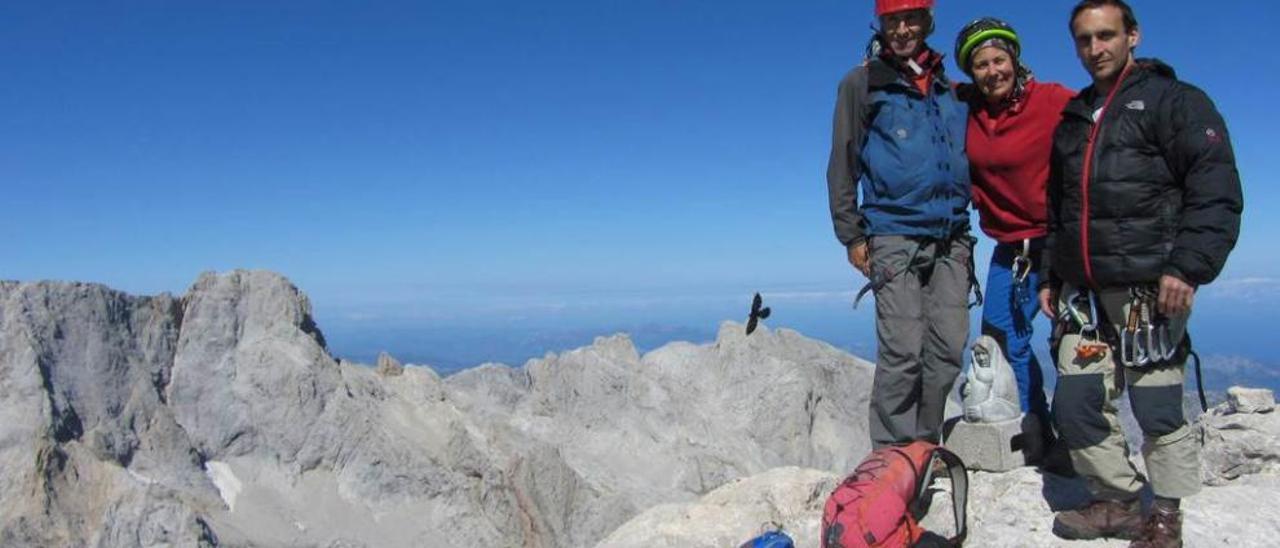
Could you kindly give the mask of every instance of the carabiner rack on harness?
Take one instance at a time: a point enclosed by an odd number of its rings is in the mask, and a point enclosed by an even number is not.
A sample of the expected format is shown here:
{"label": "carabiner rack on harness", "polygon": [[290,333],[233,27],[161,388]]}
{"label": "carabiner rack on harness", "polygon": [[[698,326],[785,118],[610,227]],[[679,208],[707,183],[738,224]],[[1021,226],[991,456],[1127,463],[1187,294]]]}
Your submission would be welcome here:
{"label": "carabiner rack on harness", "polygon": [[1128,308],[1128,316],[1125,324],[1119,335],[1119,359],[1122,365],[1129,367],[1142,366],[1147,364],[1150,360],[1147,350],[1150,345],[1143,345],[1141,340],[1144,334],[1149,332],[1149,313],[1144,313],[1145,301],[1138,287],[1130,288],[1130,298],[1127,304]]}
{"label": "carabiner rack on harness", "polygon": [[1125,367],[1141,367],[1169,361],[1176,356],[1178,349],[1171,332],[1168,319],[1155,312],[1158,290],[1152,286],[1136,286],[1130,289],[1129,312],[1126,324],[1119,335],[1120,353],[1119,360]]}

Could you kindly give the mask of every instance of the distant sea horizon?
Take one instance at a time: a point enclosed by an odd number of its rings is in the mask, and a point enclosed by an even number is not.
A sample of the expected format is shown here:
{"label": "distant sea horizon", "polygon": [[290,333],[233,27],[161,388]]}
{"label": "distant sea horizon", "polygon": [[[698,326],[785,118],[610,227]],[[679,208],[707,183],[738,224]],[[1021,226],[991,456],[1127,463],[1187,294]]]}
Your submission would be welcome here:
{"label": "distant sea horizon", "polygon": [[[700,344],[714,341],[723,321],[745,322],[750,294],[745,294],[736,313],[732,306],[672,307],[655,306],[639,310],[607,310],[592,314],[525,314],[496,318],[473,318],[453,323],[430,319],[326,317],[324,310],[317,310],[317,319],[335,356],[358,363],[373,364],[382,351],[405,363],[429,366],[444,376],[486,363],[499,363],[518,368],[529,360],[590,345],[596,337],[626,333],[642,354],[676,341]],[[1194,345],[1203,362],[1205,389],[1219,391],[1236,384],[1280,390],[1280,343],[1271,329],[1280,326],[1272,307],[1233,298],[1200,301],[1190,324]],[[832,294],[784,294],[774,300],[765,292],[766,304],[772,307],[773,315],[763,323],[770,329],[788,328],[872,362],[875,358],[874,303],[869,297],[856,310],[851,307],[852,292]],[[1047,350],[1048,322],[1043,317],[1036,319],[1034,347],[1051,387],[1053,373]],[[976,308],[972,314],[970,343],[979,334],[980,314]],[[1188,388],[1194,387],[1194,372],[1188,371]]]}

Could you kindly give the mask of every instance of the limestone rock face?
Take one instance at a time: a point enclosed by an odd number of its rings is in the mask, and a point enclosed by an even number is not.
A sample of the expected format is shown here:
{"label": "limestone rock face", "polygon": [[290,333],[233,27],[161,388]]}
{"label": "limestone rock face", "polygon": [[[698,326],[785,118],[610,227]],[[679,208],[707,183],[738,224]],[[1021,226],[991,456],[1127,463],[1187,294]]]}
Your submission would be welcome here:
{"label": "limestone rock face", "polygon": [[318,465],[332,445],[312,438],[342,380],[337,363],[324,351],[323,338],[310,319],[309,304],[290,283],[266,272],[235,272],[225,275],[202,275],[187,294],[168,396],[177,417],[204,457],[215,461],[259,450],[306,470]]}
{"label": "limestone rock face", "polygon": [[796,465],[833,470],[851,469],[870,448],[865,415],[873,365],[788,330],[761,329],[746,337],[740,324],[724,323],[714,345],[673,343],[641,357],[627,336],[600,337],[589,347],[530,361],[522,370],[487,365],[449,377],[450,399],[458,404],[499,453],[517,460],[526,447],[556,447],[566,468],[546,478],[536,474],[529,481],[553,480],[560,487],[534,500],[532,516],[582,515],[576,530],[549,523],[545,528],[559,530],[557,546],[591,545],[628,518],[653,505],[695,498],[728,482],[779,466]]}
{"label": "limestone rock face", "polygon": [[[240,272],[202,276],[187,294],[169,401],[179,420],[205,460],[225,463],[229,476],[251,486],[239,494],[239,504],[210,516],[215,532],[225,528],[227,538],[256,542],[263,537],[291,543],[326,543],[333,539],[375,539],[391,545],[409,545],[416,538],[448,536],[466,544],[503,546],[522,542],[524,532],[505,527],[516,513],[515,501],[504,486],[501,471],[479,450],[457,410],[445,400],[440,378],[431,371],[419,368],[396,377],[382,377],[368,367],[337,363],[326,351],[323,336],[311,318],[309,301],[291,284],[271,272]],[[415,509],[419,514],[393,535],[377,535],[367,529],[383,515],[394,516]]]}
{"label": "limestone rock face", "polygon": [[213,542],[199,510],[217,502],[216,494],[202,478],[199,455],[166,402],[179,335],[182,302],[168,295],[137,299],[96,284],[53,283],[0,285],[0,545],[114,545],[168,543],[192,545]]}
{"label": "limestone rock face", "polygon": [[[1041,475],[1029,466],[1001,474],[979,472],[971,473],[969,501],[970,531],[966,545],[1002,547],[1049,546],[1057,547],[1128,546],[1123,541],[1065,541],[1052,534],[1053,511],[1075,508],[1090,498],[1082,480],[1069,480],[1050,475]],[[1280,511],[1280,499],[1269,491],[1280,485],[1280,476],[1265,476],[1252,482],[1205,488],[1202,492],[1183,501],[1185,546],[1272,546],[1280,528],[1270,516]],[[950,534],[954,529],[949,496],[944,493],[934,499],[929,516],[923,521],[930,529]],[[1243,500],[1258,500],[1257,504],[1241,504]]]}
{"label": "limestone rock face", "polygon": [[487,364],[444,381],[429,368],[403,368],[387,355],[378,369],[337,361],[329,354],[306,297],[282,277],[264,271],[202,275],[184,296],[135,297],[92,284],[0,282],[0,545],[174,546],[228,545],[416,546],[446,544],[462,546],[591,546],[648,506],[694,498],[735,479],[788,464],[833,469],[847,468],[868,450],[865,415],[872,365],[790,331],[761,329],[747,339],[738,325],[726,324],[714,345],[673,344],[642,357],[626,336],[603,337],[588,347],[532,361],[521,369]]}
{"label": "limestone rock face", "polygon": [[[837,479],[855,467],[869,449],[866,415],[873,365],[792,331],[763,328],[746,337],[740,324],[726,323],[711,344],[672,343],[642,356],[626,336],[600,337],[590,346],[533,360],[519,368],[489,363],[444,379],[428,368],[399,366],[388,355],[379,368],[338,362],[330,355],[305,297],[283,277],[266,272],[238,271],[201,276],[184,295],[131,296],[94,284],[0,282],[0,546],[406,546],[578,547],[735,545],[757,534],[768,520],[779,522],[805,546],[815,546],[821,506]],[[1273,538],[1280,460],[1280,414],[1239,402],[1206,413],[1199,424],[1205,434],[1205,481],[1215,486],[1188,501],[1188,545],[1245,545]],[[1051,484],[1023,467],[1003,475],[974,475],[972,543],[995,546],[1056,545],[1048,533],[1049,509],[1081,502],[1082,486]]]}
{"label": "limestone rock face", "polygon": [[397,360],[386,352],[383,352],[378,355],[376,369],[379,375],[386,376],[398,376],[402,374],[404,369],[402,364]]}
{"label": "limestone rock face", "polygon": [[[378,515],[409,507],[419,510],[404,536],[449,535],[463,544],[519,545],[525,532],[509,529],[518,508],[502,474],[477,447],[459,413],[446,401],[440,379],[426,369],[383,381],[366,367],[340,366],[328,354],[305,297],[280,276],[260,271],[201,276],[184,297],[134,297],[93,284],[0,283],[0,544],[7,546],[116,546],[254,544],[265,538],[321,545],[339,537],[308,534],[326,521],[337,528],[363,514],[374,524]],[[315,491],[333,495],[325,504],[305,499]],[[271,533],[280,522],[292,529],[273,538]],[[210,463],[228,463],[219,474],[211,474]]]}
{"label": "limestone rock face", "polygon": [[[777,522],[795,540],[798,547],[818,547],[822,506],[840,477],[829,472],[783,467],[728,484],[697,500],[654,507],[618,528],[598,545],[602,547],[713,547],[736,546],[758,534],[763,523]],[[1052,534],[1054,511],[1080,506],[1090,499],[1083,481],[1040,475],[1034,468],[1024,467],[1005,473],[971,472],[967,508],[969,519],[966,546],[1019,548],[1029,546],[1062,547],[1125,547],[1127,540],[1066,541]],[[1275,495],[1280,485],[1279,475],[1260,475],[1249,481],[1208,488],[1184,501],[1184,538],[1186,546],[1240,546],[1260,548],[1274,546],[1280,527],[1274,517],[1280,510],[1280,498]],[[935,494],[923,527],[948,538],[956,533],[948,480],[935,482]]]}
{"label": "limestone rock face", "polygon": [[1230,406],[1230,410],[1235,413],[1270,413],[1275,407],[1275,397],[1273,391],[1266,389],[1254,389],[1236,386],[1229,388],[1227,400]]}
{"label": "limestone rock face", "polygon": [[[1224,485],[1245,476],[1257,474],[1280,474],[1280,413],[1270,412],[1237,412],[1239,408],[1262,409],[1266,407],[1254,404],[1244,406],[1229,397],[1228,401],[1210,410],[1199,418],[1198,425],[1202,430],[1204,443],[1201,456],[1201,477],[1206,485]],[[1229,394],[1269,393],[1269,390],[1252,391],[1234,387],[1229,390]]]}
{"label": "limestone rock face", "polygon": [[800,547],[815,547],[819,545],[822,511],[827,496],[835,487],[840,478],[833,473],[794,467],[782,467],[728,483],[696,501],[659,505],[646,511],[617,529],[600,543],[599,547],[620,548],[632,547],[711,548],[737,546],[759,534],[765,525],[778,524]]}

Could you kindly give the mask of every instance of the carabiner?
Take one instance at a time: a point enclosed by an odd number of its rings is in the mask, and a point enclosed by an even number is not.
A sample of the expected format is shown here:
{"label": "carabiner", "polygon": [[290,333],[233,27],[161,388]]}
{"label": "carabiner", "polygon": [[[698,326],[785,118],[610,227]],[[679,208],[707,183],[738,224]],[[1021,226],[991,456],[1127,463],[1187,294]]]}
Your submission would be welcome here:
{"label": "carabiner", "polygon": [[1136,331],[1131,331],[1127,329],[1123,329],[1120,333],[1119,340],[1119,354],[1118,358],[1122,365],[1129,367],[1134,367],[1136,360],[1136,352],[1135,348],[1136,338]]}
{"label": "carabiner", "polygon": [[1152,345],[1154,340],[1152,327],[1149,323],[1143,325],[1134,334],[1134,348],[1136,356],[1133,365],[1141,367],[1147,365],[1153,361]]}
{"label": "carabiner", "polygon": [[1030,239],[1023,239],[1022,251],[1014,256],[1012,264],[1012,269],[1015,283],[1024,283],[1030,275],[1033,266],[1030,257]]}
{"label": "carabiner", "polygon": [[1172,360],[1177,354],[1178,348],[1176,343],[1174,343],[1170,327],[1166,318],[1157,318],[1154,328],[1155,338],[1155,355],[1159,361],[1164,362]]}

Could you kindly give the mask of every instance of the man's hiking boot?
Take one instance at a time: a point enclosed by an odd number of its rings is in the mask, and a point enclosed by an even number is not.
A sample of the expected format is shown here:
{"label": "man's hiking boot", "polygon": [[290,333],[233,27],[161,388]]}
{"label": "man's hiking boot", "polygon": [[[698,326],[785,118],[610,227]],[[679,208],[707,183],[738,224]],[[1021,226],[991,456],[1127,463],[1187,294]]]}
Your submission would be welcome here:
{"label": "man's hiking boot", "polygon": [[1181,548],[1183,544],[1181,538],[1181,514],[1179,510],[1163,508],[1156,504],[1142,527],[1140,536],[1130,544],[1130,548]]}
{"label": "man's hiking boot", "polygon": [[1135,499],[1131,501],[1095,501],[1080,509],[1060,512],[1056,516],[1053,526],[1054,534],[1064,539],[1077,540],[1086,540],[1106,537],[1132,540],[1137,538],[1142,529],[1143,522],[1140,510],[1140,502]]}

